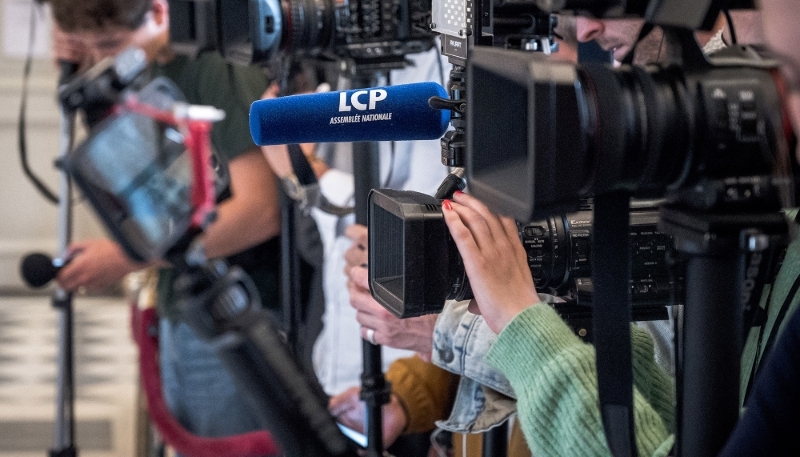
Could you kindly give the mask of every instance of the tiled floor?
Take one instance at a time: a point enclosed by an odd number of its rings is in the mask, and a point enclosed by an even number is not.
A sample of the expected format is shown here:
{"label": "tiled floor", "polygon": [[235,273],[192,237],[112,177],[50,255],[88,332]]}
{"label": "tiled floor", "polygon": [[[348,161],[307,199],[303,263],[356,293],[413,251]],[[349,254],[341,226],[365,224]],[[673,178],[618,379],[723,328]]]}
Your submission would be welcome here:
{"label": "tiled floor", "polygon": [[[76,442],[79,454],[84,457],[133,457],[136,452],[135,442],[137,379],[136,348],[130,337],[128,306],[123,298],[76,297],[74,301],[74,341]],[[45,456],[52,446],[53,422],[55,415],[55,385],[58,330],[58,313],[50,304],[50,297],[0,297],[0,457]]]}

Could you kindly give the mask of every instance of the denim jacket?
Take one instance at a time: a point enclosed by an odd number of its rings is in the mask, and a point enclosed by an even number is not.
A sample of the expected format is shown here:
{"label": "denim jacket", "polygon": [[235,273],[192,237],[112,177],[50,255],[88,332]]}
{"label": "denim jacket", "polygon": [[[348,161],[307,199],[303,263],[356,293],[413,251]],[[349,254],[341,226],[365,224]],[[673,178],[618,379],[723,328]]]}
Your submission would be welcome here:
{"label": "denim jacket", "polygon": [[[434,364],[451,372],[462,376],[451,415],[447,420],[436,422],[439,427],[452,432],[463,433],[480,433],[501,424],[516,411],[516,397],[508,381],[501,372],[483,361],[496,337],[482,317],[467,311],[469,301],[451,301],[446,304],[435,325],[432,358]],[[655,359],[665,372],[673,375],[674,371],[671,341],[673,337],[672,328],[673,315],[679,307],[669,307],[670,319],[666,321],[653,321],[636,323],[652,335],[655,345]],[[539,294],[539,299],[545,303],[556,303],[562,299],[551,295]]]}
{"label": "denim jacket", "polygon": [[[439,427],[452,432],[465,433],[480,433],[501,424],[516,411],[516,397],[508,381],[502,373],[484,361],[485,356],[496,338],[496,334],[488,327],[482,316],[470,313],[467,309],[469,301],[448,301],[438,318],[434,330],[433,340],[432,363],[444,369],[462,376],[450,417],[445,421],[436,422]],[[539,297],[543,302],[550,303],[560,299],[541,293]]]}

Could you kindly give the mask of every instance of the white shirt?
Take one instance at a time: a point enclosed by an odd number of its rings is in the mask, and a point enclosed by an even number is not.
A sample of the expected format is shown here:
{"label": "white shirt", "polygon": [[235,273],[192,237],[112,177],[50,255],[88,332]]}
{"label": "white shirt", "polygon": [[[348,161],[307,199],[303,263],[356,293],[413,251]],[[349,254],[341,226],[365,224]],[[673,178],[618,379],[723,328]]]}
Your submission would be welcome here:
{"label": "white shirt", "polygon": [[[311,213],[317,223],[324,247],[323,286],[325,297],[325,310],[323,316],[323,329],[315,343],[313,354],[314,369],[326,393],[335,395],[348,388],[359,385],[362,371],[362,342],[355,309],[350,306],[347,279],[343,271],[345,266],[344,253],[353,243],[343,235],[344,229],[355,221],[352,215],[341,218],[324,213],[315,208]],[[418,191],[432,195],[448,172],[448,168],[441,164],[441,150],[439,140],[394,142],[394,155],[391,142],[381,142],[380,147],[380,181],[382,186],[398,189]],[[338,167],[327,172],[319,179],[321,192],[332,203],[339,205],[352,204],[354,187],[352,174],[343,170],[352,170],[352,152],[347,144],[337,145],[335,156],[327,158],[328,163]],[[416,65],[391,72],[391,83],[395,85],[415,82],[434,81],[445,85],[451,66],[435,47],[426,53],[407,56]],[[412,352],[383,346],[383,365],[384,372],[390,363],[398,358],[412,355]],[[387,176],[391,182],[386,183]]]}

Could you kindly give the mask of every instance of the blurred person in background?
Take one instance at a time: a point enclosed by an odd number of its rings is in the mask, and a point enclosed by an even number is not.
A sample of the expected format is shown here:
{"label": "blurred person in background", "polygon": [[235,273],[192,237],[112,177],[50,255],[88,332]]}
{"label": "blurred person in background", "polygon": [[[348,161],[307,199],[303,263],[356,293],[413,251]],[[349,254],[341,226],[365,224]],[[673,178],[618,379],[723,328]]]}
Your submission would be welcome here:
{"label": "blurred person in background", "polygon": [[[133,45],[146,51],[150,77],[164,76],[172,80],[191,104],[210,105],[225,111],[225,119],[213,125],[211,137],[217,174],[217,218],[199,238],[208,258],[226,258],[231,265],[240,265],[256,284],[263,306],[278,316],[279,220],[276,180],[268,164],[252,141],[248,125],[249,105],[265,91],[269,82],[261,69],[231,66],[217,52],[203,52],[194,57],[174,54],[169,44],[169,8],[166,0],[51,0],[51,4],[58,31],[56,35],[67,34],[73,39],[56,42],[56,58],[91,65],[106,57],[113,57]],[[235,387],[235,383],[209,344],[198,338],[188,326],[181,322],[173,291],[175,271],[160,263],[158,291],[160,360],[165,398],[174,416],[191,432],[208,437],[231,435],[263,428],[250,407]],[[128,273],[149,266],[133,262],[127,258],[118,244],[108,239],[79,240],[68,247],[72,260],[58,273],[57,281],[67,291],[101,288],[116,283]]]}

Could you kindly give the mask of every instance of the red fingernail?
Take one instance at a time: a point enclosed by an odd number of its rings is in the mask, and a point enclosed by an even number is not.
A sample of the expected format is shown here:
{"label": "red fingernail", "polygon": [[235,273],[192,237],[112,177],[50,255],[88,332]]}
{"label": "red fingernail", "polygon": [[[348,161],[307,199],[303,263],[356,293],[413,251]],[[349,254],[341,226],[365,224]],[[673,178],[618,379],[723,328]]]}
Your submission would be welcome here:
{"label": "red fingernail", "polygon": [[452,209],[450,200],[448,199],[444,199],[442,203],[443,208],[449,210],[451,210]]}
{"label": "red fingernail", "polygon": [[464,194],[464,192],[460,190],[457,190],[453,193],[456,194]]}

